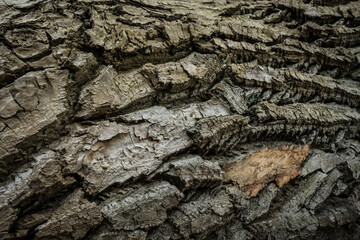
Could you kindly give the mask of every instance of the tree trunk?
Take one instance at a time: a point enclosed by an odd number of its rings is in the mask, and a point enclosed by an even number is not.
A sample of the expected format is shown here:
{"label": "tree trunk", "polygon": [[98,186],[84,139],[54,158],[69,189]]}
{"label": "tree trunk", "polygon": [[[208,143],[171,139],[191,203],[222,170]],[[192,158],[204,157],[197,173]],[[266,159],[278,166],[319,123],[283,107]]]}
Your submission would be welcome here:
{"label": "tree trunk", "polygon": [[313,0],[303,1],[281,0],[244,1],[226,0],[95,0],[1,0],[0,6],[0,239],[275,239],[360,239],[360,11],[360,1],[342,0]]}

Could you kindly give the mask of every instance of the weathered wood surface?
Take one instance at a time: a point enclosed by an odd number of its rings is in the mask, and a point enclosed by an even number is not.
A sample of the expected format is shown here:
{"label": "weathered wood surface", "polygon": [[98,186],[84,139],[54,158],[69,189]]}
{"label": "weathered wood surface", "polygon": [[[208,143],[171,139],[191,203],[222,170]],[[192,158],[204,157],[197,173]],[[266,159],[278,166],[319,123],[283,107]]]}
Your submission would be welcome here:
{"label": "weathered wood surface", "polygon": [[310,0],[306,1],[284,0],[239,1],[235,0],[72,0],[0,0],[0,239],[286,239],[360,239],[360,2],[348,0]]}

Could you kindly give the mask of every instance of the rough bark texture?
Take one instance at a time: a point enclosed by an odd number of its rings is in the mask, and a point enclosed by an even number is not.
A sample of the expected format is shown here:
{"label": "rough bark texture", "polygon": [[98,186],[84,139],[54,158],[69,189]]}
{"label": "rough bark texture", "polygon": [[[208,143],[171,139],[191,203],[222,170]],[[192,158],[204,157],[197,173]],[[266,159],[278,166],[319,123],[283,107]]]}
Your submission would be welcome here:
{"label": "rough bark texture", "polygon": [[360,2],[348,0],[261,0],[255,1],[211,0],[0,0],[0,239],[246,239],[360,239]]}

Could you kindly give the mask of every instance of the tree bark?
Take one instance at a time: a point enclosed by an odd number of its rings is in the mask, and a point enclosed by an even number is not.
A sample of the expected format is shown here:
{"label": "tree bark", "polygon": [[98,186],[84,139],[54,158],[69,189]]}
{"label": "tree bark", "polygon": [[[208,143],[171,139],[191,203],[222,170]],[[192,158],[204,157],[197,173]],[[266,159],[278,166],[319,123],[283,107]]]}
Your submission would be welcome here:
{"label": "tree bark", "polygon": [[172,0],[1,0],[0,8],[0,239],[278,239],[360,239],[360,81],[360,2],[350,0],[310,1],[270,0],[255,1],[215,0],[176,1]]}

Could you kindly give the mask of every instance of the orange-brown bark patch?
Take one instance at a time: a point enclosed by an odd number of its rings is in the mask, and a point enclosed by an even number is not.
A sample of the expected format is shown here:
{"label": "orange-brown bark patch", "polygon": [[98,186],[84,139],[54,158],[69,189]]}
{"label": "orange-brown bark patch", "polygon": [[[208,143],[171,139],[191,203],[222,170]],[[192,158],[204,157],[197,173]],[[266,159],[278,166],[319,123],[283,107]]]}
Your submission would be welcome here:
{"label": "orange-brown bark patch", "polygon": [[300,147],[296,148],[293,146],[286,146],[279,148],[271,149],[265,148],[241,160],[225,164],[224,168],[225,172],[225,181],[235,181],[245,193],[250,196],[255,197],[262,188],[268,183],[275,180],[278,186],[281,187],[301,173],[301,165],[308,155],[309,147],[307,144],[304,148]]}

